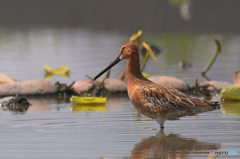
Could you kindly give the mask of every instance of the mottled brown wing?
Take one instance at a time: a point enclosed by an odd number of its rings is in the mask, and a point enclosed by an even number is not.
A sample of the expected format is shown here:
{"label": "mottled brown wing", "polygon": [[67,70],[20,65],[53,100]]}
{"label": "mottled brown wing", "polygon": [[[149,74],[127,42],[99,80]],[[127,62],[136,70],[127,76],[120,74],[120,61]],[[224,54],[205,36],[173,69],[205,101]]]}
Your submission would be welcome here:
{"label": "mottled brown wing", "polygon": [[147,86],[143,86],[139,87],[144,98],[148,101],[148,105],[152,107],[161,107],[162,110],[181,110],[192,109],[197,108],[195,109],[207,108],[210,110],[216,109],[216,107],[220,105],[219,104],[215,102],[203,100],[191,97],[177,90],[170,88],[166,87],[162,87],[158,85],[157,86],[153,85],[154,86],[151,85]]}

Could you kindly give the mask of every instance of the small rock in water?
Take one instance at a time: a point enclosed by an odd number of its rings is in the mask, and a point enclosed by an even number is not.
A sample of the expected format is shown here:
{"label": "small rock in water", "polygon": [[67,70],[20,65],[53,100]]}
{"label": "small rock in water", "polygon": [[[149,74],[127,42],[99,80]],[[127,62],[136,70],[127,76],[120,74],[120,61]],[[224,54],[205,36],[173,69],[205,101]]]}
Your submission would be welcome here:
{"label": "small rock in water", "polygon": [[[171,87],[179,90],[184,91],[189,89],[189,85],[185,82],[184,81],[173,77],[167,76],[152,76],[152,77],[148,79],[160,85]],[[113,93],[120,92],[124,93],[127,92],[127,86],[125,82],[121,80],[117,79],[106,78],[104,82],[104,86],[109,92]],[[92,85],[93,87],[94,82],[90,80],[79,80],[74,83],[71,88],[76,92],[80,94],[87,92]],[[100,80],[97,81],[100,82]]]}
{"label": "small rock in water", "polygon": [[240,86],[240,70],[237,70],[235,73],[233,80],[235,86]]}
{"label": "small rock in water", "polygon": [[178,63],[178,67],[182,69],[182,70],[187,69],[192,67],[192,64],[188,62],[182,61]]}
{"label": "small rock in water", "polygon": [[189,89],[189,85],[184,81],[180,79],[174,77],[168,76],[153,76],[149,78],[150,81],[151,79],[151,81],[160,85],[170,87],[181,91],[185,91]]}
{"label": "small rock in water", "polygon": [[113,79],[107,78],[104,82],[104,87],[109,91],[112,93],[119,92],[127,92],[127,86],[125,82],[121,80],[117,79]]}
{"label": "small rock in water", "polygon": [[94,84],[94,82],[90,80],[78,80],[80,81],[76,81],[71,87],[74,91],[80,94],[87,92],[90,87]]}
{"label": "small rock in water", "polygon": [[0,74],[0,84],[7,83],[12,83],[16,82],[16,80],[4,74]]}
{"label": "small rock in water", "polygon": [[39,80],[28,80],[26,81],[22,81],[6,84],[0,84],[0,96],[15,95],[37,95],[50,94],[57,93],[57,90],[54,84],[50,82]]}
{"label": "small rock in water", "polygon": [[18,112],[26,112],[28,109],[30,105],[30,103],[24,98],[20,97],[16,97],[10,96],[11,97],[7,97],[0,99],[0,108],[5,111]]}
{"label": "small rock in water", "polygon": [[209,91],[220,91],[225,88],[231,86],[232,86],[232,84],[227,82],[217,81],[205,81],[201,83],[200,83],[199,87],[207,87],[205,88]]}

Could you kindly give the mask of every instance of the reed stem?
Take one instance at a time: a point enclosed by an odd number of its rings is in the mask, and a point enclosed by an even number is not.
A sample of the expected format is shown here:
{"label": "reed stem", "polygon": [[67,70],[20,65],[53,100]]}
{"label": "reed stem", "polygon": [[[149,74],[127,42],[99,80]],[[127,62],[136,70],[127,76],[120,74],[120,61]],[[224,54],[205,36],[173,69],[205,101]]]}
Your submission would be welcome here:
{"label": "reed stem", "polygon": [[216,44],[216,49],[215,53],[209,62],[205,67],[202,72],[203,77],[211,67],[212,65],[215,61],[217,57],[217,55],[221,53],[221,45],[218,39],[215,37],[214,40]]}

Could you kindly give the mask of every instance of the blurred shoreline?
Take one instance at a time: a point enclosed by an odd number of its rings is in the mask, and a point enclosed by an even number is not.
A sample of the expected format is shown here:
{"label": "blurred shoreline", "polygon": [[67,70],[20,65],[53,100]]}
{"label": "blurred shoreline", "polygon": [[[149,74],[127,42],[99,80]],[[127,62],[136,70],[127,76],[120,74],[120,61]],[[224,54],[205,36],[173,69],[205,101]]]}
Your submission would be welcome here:
{"label": "blurred shoreline", "polygon": [[20,0],[22,1],[14,0],[0,0],[0,29],[13,28],[19,29],[30,28],[78,28],[98,30],[122,32],[131,33],[141,29],[146,33],[178,32],[201,33],[239,33],[240,20],[237,15],[238,15],[240,8],[240,1],[234,0],[230,1],[222,0],[203,0],[199,1],[195,0],[150,0],[146,1],[142,0],[133,0],[129,1],[125,0],[118,1],[106,0],[97,1],[79,0]]}

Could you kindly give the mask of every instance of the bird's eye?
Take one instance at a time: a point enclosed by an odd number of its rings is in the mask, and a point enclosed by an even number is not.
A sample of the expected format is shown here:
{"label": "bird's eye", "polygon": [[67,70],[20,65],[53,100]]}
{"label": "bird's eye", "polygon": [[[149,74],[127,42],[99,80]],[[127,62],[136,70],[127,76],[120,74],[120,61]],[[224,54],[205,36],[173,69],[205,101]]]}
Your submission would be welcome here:
{"label": "bird's eye", "polygon": [[126,47],[122,47],[122,50],[120,51],[124,51]]}

